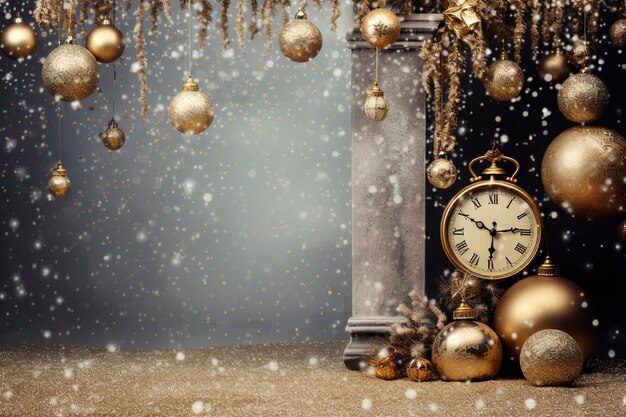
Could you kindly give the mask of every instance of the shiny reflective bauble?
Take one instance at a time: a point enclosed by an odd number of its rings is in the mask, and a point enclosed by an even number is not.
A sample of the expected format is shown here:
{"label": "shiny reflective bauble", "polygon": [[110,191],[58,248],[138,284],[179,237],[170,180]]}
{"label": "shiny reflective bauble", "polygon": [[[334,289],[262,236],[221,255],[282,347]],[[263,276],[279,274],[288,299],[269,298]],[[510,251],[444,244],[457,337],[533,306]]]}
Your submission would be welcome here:
{"label": "shiny reflective bauble", "polygon": [[295,62],[305,62],[310,60],[317,56],[321,49],[323,41],[321,32],[313,23],[308,20],[306,14],[299,10],[294,19],[289,21],[281,28],[279,36],[279,46],[281,51],[286,57]]}
{"label": "shiny reflective bauble", "polygon": [[617,46],[622,46],[626,45],[626,19],[620,19],[612,24],[610,31],[610,36],[613,43]]}
{"label": "shiny reflective bauble", "polygon": [[381,357],[377,357],[374,363],[375,376],[380,379],[387,380],[392,380],[397,378],[400,373],[400,369],[398,365],[398,359],[396,355],[392,353],[386,355]]}
{"label": "shiny reflective bauble", "polygon": [[508,101],[518,96],[522,90],[524,83],[524,75],[522,69],[514,62],[507,59],[499,59],[490,65],[487,71],[485,82],[485,86],[486,90],[491,97],[498,101]]}
{"label": "shiny reflective bauble", "polygon": [[99,76],[99,66],[93,55],[86,49],[81,46],[73,44],[70,37],[66,44],[56,47],[46,58],[42,70],[42,76],[45,87],[52,95],[60,97],[61,100],[68,101],[80,100],[86,98],[94,91],[98,84]]}
{"label": "shiny reflective bauble", "polygon": [[616,215],[626,210],[626,185],[624,181],[626,174],[626,140],[617,132],[608,128],[593,126],[576,126],[563,132],[552,141],[544,154],[541,169],[541,176],[545,191],[553,202],[570,214],[591,219]]}
{"label": "shiny reflective bauble", "polygon": [[392,44],[396,41],[400,34],[400,22],[396,14],[389,10],[382,8],[378,8],[370,11],[363,19],[361,25],[361,32],[364,39],[372,46],[378,48],[383,48]]}
{"label": "shiny reflective bauble", "polygon": [[590,53],[590,49],[587,43],[583,41],[578,41],[573,45],[570,57],[570,62],[574,65],[580,68],[585,67],[588,63],[590,59],[589,57]]}
{"label": "shiny reflective bauble", "polygon": [[441,189],[446,189],[453,185],[457,178],[457,170],[453,163],[445,158],[439,157],[430,163],[427,169],[427,177],[430,183],[435,187]]}
{"label": "shiny reflective bauble", "polygon": [[567,386],[572,385],[581,373],[583,366],[583,354],[577,342],[567,333],[557,329],[547,329],[535,333],[527,339],[522,348],[520,356],[520,364],[522,372],[529,383],[536,386]]}
{"label": "shiny reflective bauble", "polygon": [[434,378],[434,369],[432,363],[428,360],[424,358],[413,358],[409,363],[406,369],[407,376],[413,381],[418,382],[422,382],[430,380]]}
{"label": "shiny reflective bauble", "polygon": [[364,111],[366,115],[369,120],[378,122],[385,119],[388,111],[389,106],[387,101],[384,97],[384,93],[376,83],[367,91],[367,98],[364,105]]}
{"label": "shiny reflective bauble", "polygon": [[94,56],[99,62],[108,63],[115,61],[123,54],[125,47],[123,40],[123,35],[108,19],[104,19],[100,25],[92,30],[87,37],[86,42],[86,47]]}
{"label": "shiny reflective bauble", "polygon": [[541,79],[547,82],[552,82],[557,83],[563,81],[569,75],[571,69],[567,57],[563,54],[559,52],[543,56],[541,59],[538,68]]}
{"label": "shiny reflective bauble", "polygon": [[118,150],[124,145],[126,137],[124,132],[119,128],[118,123],[112,118],[107,127],[104,131],[100,132],[99,136],[106,148],[113,150]]}
{"label": "shiny reflective bauble", "polygon": [[496,333],[487,325],[481,322],[466,320],[459,320],[451,323],[442,329],[433,342],[432,351],[432,360],[434,367],[441,379],[451,381],[484,380],[494,378],[500,370],[502,359],[502,346]]}
{"label": "shiny reflective bauble", "polygon": [[622,241],[626,242],[626,219],[622,220],[624,221],[621,221],[617,228],[618,236]]}
{"label": "shiny reflective bauble", "polygon": [[199,134],[208,128],[212,122],[214,118],[213,106],[209,98],[199,90],[198,84],[194,82],[190,75],[188,79],[183,85],[182,91],[175,96],[170,103],[168,113],[170,121],[176,129],[183,133],[192,134]]}
{"label": "shiny reflective bauble", "polygon": [[576,123],[588,123],[597,120],[602,114],[606,108],[609,102],[609,93],[608,89],[602,80],[591,74],[581,73],[579,74],[571,75],[563,84],[557,95],[557,100],[559,109],[565,118]]}
{"label": "shiny reflective bauble", "polygon": [[2,49],[6,56],[15,60],[29,56],[35,51],[37,44],[37,37],[35,31],[28,25],[24,23],[22,18],[18,14],[15,19],[14,22],[5,28],[2,33],[1,44]]}
{"label": "shiny reflective bauble", "polygon": [[67,175],[67,171],[62,165],[61,161],[58,161],[57,166],[53,171],[53,173],[48,183],[48,188],[51,194],[56,197],[61,197],[65,196],[69,193],[70,189],[71,183]]}

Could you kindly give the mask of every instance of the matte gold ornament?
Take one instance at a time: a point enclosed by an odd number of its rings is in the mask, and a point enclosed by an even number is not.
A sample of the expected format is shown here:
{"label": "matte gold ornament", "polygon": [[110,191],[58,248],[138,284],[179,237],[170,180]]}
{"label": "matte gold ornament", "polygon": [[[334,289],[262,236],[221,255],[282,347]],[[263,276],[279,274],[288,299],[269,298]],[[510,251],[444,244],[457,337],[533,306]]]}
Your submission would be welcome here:
{"label": "matte gold ornament", "polygon": [[400,373],[400,369],[398,365],[398,357],[394,353],[390,353],[381,357],[377,357],[374,364],[375,372],[375,376],[380,379],[387,380],[392,380],[397,378]]}
{"label": "matte gold ornament", "polygon": [[559,205],[570,214],[591,219],[616,215],[626,210],[626,184],[623,180],[626,176],[626,140],[617,132],[608,128],[593,126],[576,126],[563,132],[552,141],[544,154],[541,169],[541,176],[545,191],[553,202]]}
{"label": "matte gold ornament", "polygon": [[624,221],[621,221],[617,228],[618,236],[622,241],[626,242],[626,219],[622,220]]}
{"label": "matte gold ornament", "polygon": [[42,70],[42,76],[45,87],[51,94],[58,97],[64,101],[72,101],[84,99],[90,95],[94,91],[98,84],[99,76],[99,66],[93,55],[86,49],[81,46],[73,44],[73,37],[68,37],[65,44],[57,47],[46,57]]}
{"label": "matte gold ornament", "polygon": [[544,81],[558,83],[566,79],[570,73],[571,69],[567,57],[559,51],[555,52],[556,53],[546,55],[540,60],[539,67],[539,74]]}
{"label": "matte gold ornament", "polygon": [[570,335],[563,331],[554,329],[547,329],[536,332],[527,339],[522,348],[520,358],[520,364],[522,372],[529,383],[538,386],[571,386],[581,373],[583,366],[583,355],[581,349],[577,343]]}
{"label": "matte gold ornament", "polygon": [[503,53],[500,59],[491,64],[487,71],[485,82],[485,87],[489,95],[494,99],[498,101],[508,101],[518,96],[522,90],[524,83],[524,75],[522,69],[514,62],[507,59],[505,54]]}
{"label": "matte gold ornament", "polygon": [[117,150],[121,148],[124,144],[126,139],[125,134],[119,127],[117,123],[113,117],[104,131],[99,134],[100,137],[105,147],[111,150]]}
{"label": "matte gold ornament", "polygon": [[609,90],[601,79],[591,74],[585,73],[571,75],[563,84],[557,95],[557,100],[559,109],[565,118],[576,123],[588,123],[596,120],[602,115],[608,104],[609,100]]}
{"label": "matte gold ornament", "polygon": [[199,86],[193,79],[190,74],[187,80],[183,85],[182,91],[175,96],[170,103],[168,111],[170,121],[176,129],[183,133],[192,134],[199,134],[208,128],[211,124],[214,118],[213,106],[210,100],[206,95],[199,91]]}
{"label": "matte gold ornament", "polygon": [[499,302],[494,313],[494,329],[507,349],[509,357],[514,361],[518,361],[522,347],[529,337],[536,332],[547,329],[555,329],[564,331],[571,335],[579,345],[586,360],[591,356],[596,346],[596,335],[592,322],[594,318],[590,301],[583,289],[570,280],[558,275],[558,269],[547,256],[545,261],[539,268],[538,275],[530,276],[519,281],[512,286],[504,293]]}
{"label": "matte gold ornament", "polygon": [[590,49],[588,44],[584,41],[578,41],[573,45],[570,58],[570,62],[574,65],[580,68],[586,67],[589,61]]}
{"label": "matte gold ornament", "polygon": [[392,44],[396,41],[400,34],[401,27],[400,22],[396,14],[387,9],[381,8],[370,10],[363,19],[361,25],[361,32],[364,39],[372,46],[376,48],[383,48]]}
{"label": "matte gold ornament", "polygon": [[123,34],[113,25],[109,19],[103,19],[102,23],[91,31],[87,37],[86,42],[86,47],[100,63],[109,63],[115,61],[123,54],[125,47],[123,40]]}
{"label": "matte gold ornament", "polygon": [[457,178],[457,170],[452,162],[440,154],[439,157],[430,163],[427,169],[427,177],[430,183],[435,187],[441,189],[446,189],[453,185]]}
{"label": "matte gold ornament", "polygon": [[417,382],[421,382],[428,381],[434,378],[434,369],[432,363],[428,359],[422,358],[413,358],[409,363],[406,370],[408,377],[413,381]]}
{"label": "matte gold ornament", "polygon": [[7,57],[17,60],[29,56],[35,51],[37,44],[37,37],[35,32],[30,25],[24,23],[19,13],[18,13],[15,18],[13,23],[6,27],[2,32],[1,45],[3,51]]}
{"label": "matte gold ornament", "polygon": [[610,29],[610,36],[613,43],[617,46],[622,46],[626,45],[626,19],[620,19],[613,23]]}
{"label": "matte gold ornament", "polygon": [[48,183],[48,187],[51,194],[56,197],[61,197],[65,196],[69,193],[70,189],[71,183],[67,175],[67,170],[63,166],[61,161],[59,160]]}
{"label": "matte gold ornament", "polygon": [[376,82],[367,92],[367,98],[364,105],[364,110],[366,115],[369,120],[378,122],[384,120],[387,114],[389,106],[387,101],[384,97],[384,93],[379,87]]}
{"label": "matte gold ornament", "polygon": [[279,46],[281,51],[286,57],[295,62],[306,62],[316,57],[322,48],[323,39],[320,30],[311,22],[307,18],[306,13],[302,10],[298,10],[294,19],[287,22],[281,29],[279,36]]}
{"label": "matte gold ornament", "polygon": [[448,0],[448,8],[443,12],[445,25],[453,31],[457,37],[462,38],[479,27],[480,25],[480,19],[476,11],[479,2],[475,0]]}

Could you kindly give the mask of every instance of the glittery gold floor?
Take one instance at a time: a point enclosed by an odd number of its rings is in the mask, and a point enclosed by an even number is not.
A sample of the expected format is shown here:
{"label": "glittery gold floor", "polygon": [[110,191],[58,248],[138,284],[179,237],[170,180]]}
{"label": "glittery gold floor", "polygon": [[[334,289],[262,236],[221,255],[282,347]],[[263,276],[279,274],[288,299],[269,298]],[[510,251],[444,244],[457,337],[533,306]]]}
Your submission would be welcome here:
{"label": "glittery gold floor", "polygon": [[408,380],[380,381],[365,374],[346,370],[340,360],[344,343],[303,343],[175,350],[139,350],[112,352],[103,349],[60,347],[0,346],[0,416],[165,416],[169,417],[202,415],[235,416],[379,416],[447,416],[610,416],[626,415],[626,366],[625,362],[599,363],[572,388],[538,388],[529,386],[522,380],[501,380],[467,384],[438,382],[415,383]]}

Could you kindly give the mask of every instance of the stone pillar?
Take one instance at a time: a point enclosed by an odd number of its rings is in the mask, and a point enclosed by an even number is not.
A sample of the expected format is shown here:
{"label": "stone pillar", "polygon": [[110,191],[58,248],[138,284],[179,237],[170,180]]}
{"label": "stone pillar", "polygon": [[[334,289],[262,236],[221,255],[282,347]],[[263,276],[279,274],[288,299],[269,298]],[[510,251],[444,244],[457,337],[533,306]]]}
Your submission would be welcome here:
{"label": "stone pillar", "polygon": [[389,110],[386,120],[377,123],[368,120],[362,110],[367,90],[374,81],[375,50],[363,40],[358,30],[348,34],[348,46],[352,51],[352,299],[352,315],[345,330],[350,334],[350,341],[344,352],[344,362],[347,368],[357,370],[364,366],[364,358],[369,352],[372,339],[386,336],[392,323],[402,321],[395,311],[398,304],[406,299],[409,291],[415,289],[424,294],[425,280],[425,154],[426,145],[425,94],[421,86],[422,63],[419,54],[423,40],[432,36],[443,17],[437,14],[414,14],[403,18],[400,39],[392,46],[380,51],[380,70],[379,83],[389,103]]}

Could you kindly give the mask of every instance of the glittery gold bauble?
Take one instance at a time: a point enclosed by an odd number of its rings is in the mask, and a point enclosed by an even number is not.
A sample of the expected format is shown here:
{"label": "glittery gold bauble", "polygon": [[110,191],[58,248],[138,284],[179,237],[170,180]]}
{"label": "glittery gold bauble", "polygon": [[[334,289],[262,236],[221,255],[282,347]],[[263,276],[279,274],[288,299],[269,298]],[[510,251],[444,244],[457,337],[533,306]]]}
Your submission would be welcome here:
{"label": "glittery gold bauble", "polygon": [[498,101],[508,101],[518,96],[523,88],[524,82],[524,75],[522,69],[515,62],[501,58],[490,65],[487,71],[485,82],[485,87],[489,95],[494,99]]}
{"label": "glittery gold bauble", "polygon": [[578,41],[573,45],[570,57],[570,62],[577,67],[582,68],[586,66],[589,61],[590,49],[587,43],[583,41]]}
{"label": "glittery gold bauble", "polygon": [[626,210],[626,184],[623,180],[626,176],[626,140],[617,132],[607,128],[594,126],[576,126],[563,132],[552,141],[544,154],[541,169],[541,175],[545,191],[553,202],[559,205],[570,214],[591,219],[615,215]]}
{"label": "glittery gold bauble", "polygon": [[48,187],[51,194],[56,197],[63,197],[69,193],[71,184],[69,179],[67,176],[67,170],[63,166],[60,160],[59,160],[48,183]]}
{"label": "glittery gold bauble", "polygon": [[622,46],[626,45],[626,19],[620,19],[612,24],[610,31],[610,36],[613,43],[617,46]]}
{"label": "glittery gold bauble", "polygon": [[576,123],[588,123],[598,119],[607,107],[609,100],[609,92],[603,81],[594,75],[583,73],[579,74],[571,75],[563,84],[557,95],[557,100],[559,109],[565,118]]}
{"label": "glittery gold bauble", "polygon": [[540,60],[539,67],[539,73],[542,79],[547,82],[561,82],[569,75],[571,69],[567,58],[564,54],[557,52],[552,54],[546,55]]}
{"label": "glittery gold bauble", "polygon": [[406,369],[407,375],[410,379],[416,382],[422,382],[427,381],[433,379],[434,375],[434,371],[432,363],[428,360],[424,358],[413,358],[409,363]]}
{"label": "glittery gold bauble", "polygon": [[626,242],[626,219],[622,220],[624,221],[621,221],[617,228],[618,236],[622,241]]}
{"label": "glittery gold bauble", "polygon": [[2,49],[6,56],[15,60],[26,57],[32,54],[36,48],[37,44],[37,37],[35,32],[29,25],[25,24],[18,13],[13,23],[6,27],[2,33],[1,43],[2,41]]}
{"label": "glittery gold bauble", "polygon": [[361,32],[365,40],[372,46],[378,48],[383,48],[392,44],[396,41],[400,34],[400,22],[396,14],[389,10],[382,8],[378,8],[370,11],[363,19],[361,25]]}
{"label": "glittery gold bauble", "polygon": [[400,370],[398,363],[398,359],[396,355],[392,353],[386,355],[381,357],[377,357],[374,364],[375,372],[375,376],[380,379],[389,380],[395,379],[399,376]]}
{"label": "glittery gold bauble", "polygon": [[323,41],[321,32],[313,23],[308,20],[306,15],[303,11],[299,10],[294,19],[287,22],[281,29],[279,36],[279,46],[281,51],[286,57],[295,62],[305,62],[310,60],[317,56],[321,49]]}
{"label": "glittery gold bauble", "polygon": [[119,128],[118,124],[115,119],[111,119],[106,129],[102,133],[101,131],[99,135],[105,147],[111,150],[118,150],[124,145],[126,137],[124,132]]}
{"label": "glittery gold bauble", "polygon": [[572,385],[581,372],[583,365],[583,355],[581,349],[577,343],[570,335],[563,331],[554,329],[549,329],[536,332],[527,339],[522,348],[520,356],[520,364],[522,372],[529,383],[538,386],[567,386]]}
{"label": "glittery gold bauble", "polygon": [[190,75],[187,81],[183,84],[182,91],[175,96],[170,103],[168,111],[170,121],[176,129],[183,133],[192,134],[199,134],[209,127],[214,118],[213,106],[210,100],[206,95],[199,91],[199,85],[195,83]]}
{"label": "glittery gold bauble", "polygon": [[365,113],[369,120],[378,122],[385,119],[389,108],[387,100],[384,97],[384,93],[376,83],[367,91],[367,98],[364,105],[364,109]]}
{"label": "glittery gold bauble", "polygon": [[86,47],[94,56],[99,62],[108,63],[115,61],[123,54],[125,47],[123,40],[123,34],[116,27],[111,24],[110,20],[104,19],[100,25],[92,30],[87,37],[86,42]]}
{"label": "glittery gold bauble", "polygon": [[430,183],[435,187],[440,189],[444,189],[448,188],[454,184],[457,178],[457,170],[453,163],[445,158],[439,157],[430,163],[427,169],[427,177]]}
{"label": "glittery gold bauble", "polygon": [[596,341],[596,336],[592,322],[594,318],[589,299],[583,290],[573,282],[566,278],[559,276],[556,266],[550,262],[549,257],[539,268],[538,275],[523,278],[508,289],[501,298],[494,313],[494,329],[507,349],[508,357],[515,361],[519,360],[520,350],[528,338],[537,331],[547,329],[556,329],[564,331],[571,335],[577,342],[581,348],[585,359],[589,358],[595,349]]}
{"label": "glittery gold bauble", "polygon": [[46,57],[42,70],[42,76],[44,84],[48,91],[55,96],[59,96],[61,100],[68,101],[80,100],[87,97],[94,91],[98,84],[99,76],[99,66],[95,58],[88,50],[81,46],[73,44],[73,40],[69,37],[65,44],[57,47]]}

